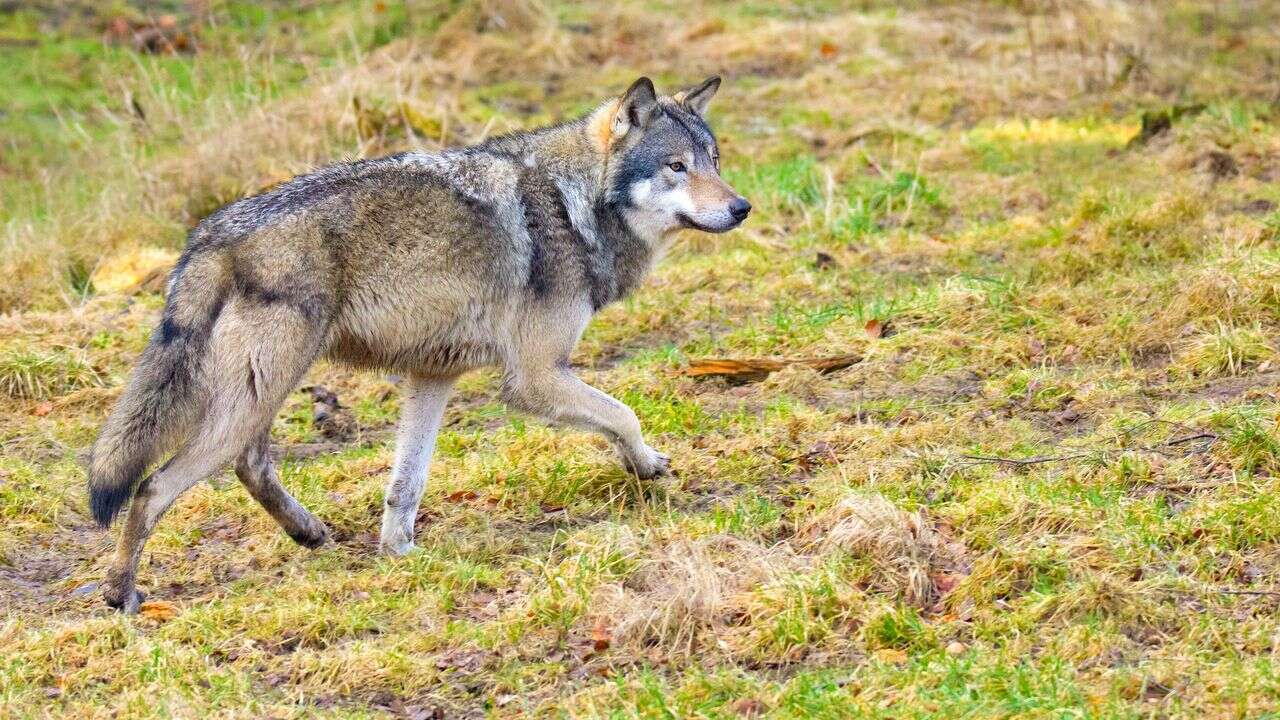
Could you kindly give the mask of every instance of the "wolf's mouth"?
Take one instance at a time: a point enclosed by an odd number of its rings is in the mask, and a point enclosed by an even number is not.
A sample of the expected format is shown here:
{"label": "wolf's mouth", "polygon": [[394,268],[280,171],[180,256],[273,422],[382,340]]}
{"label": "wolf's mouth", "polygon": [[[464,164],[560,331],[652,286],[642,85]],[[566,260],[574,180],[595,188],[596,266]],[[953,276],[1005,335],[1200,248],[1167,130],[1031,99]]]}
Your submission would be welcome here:
{"label": "wolf's mouth", "polygon": [[726,232],[735,228],[741,224],[742,220],[732,219],[729,224],[721,226],[712,226],[703,224],[696,221],[685,213],[678,213],[677,218],[684,228],[689,229],[712,233],[721,233]]}

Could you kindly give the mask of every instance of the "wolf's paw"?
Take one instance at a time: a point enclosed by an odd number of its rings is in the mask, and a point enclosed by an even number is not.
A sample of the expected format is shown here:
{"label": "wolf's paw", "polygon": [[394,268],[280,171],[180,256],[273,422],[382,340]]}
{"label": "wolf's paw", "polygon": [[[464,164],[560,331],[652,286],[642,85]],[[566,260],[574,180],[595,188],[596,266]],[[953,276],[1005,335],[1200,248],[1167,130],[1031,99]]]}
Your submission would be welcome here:
{"label": "wolf's paw", "polygon": [[384,510],[383,520],[379,538],[379,549],[381,553],[392,556],[403,556],[415,549],[414,540],[414,525],[416,513],[412,510],[397,508],[387,505]]}
{"label": "wolf's paw", "polygon": [[412,540],[405,540],[398,542],[394,542],[380,541],[379,548],[381,553],[389,556],[400,557],[408,554],[417,548]]}
{"label": "wolf's paw", "polygon": [[330,532],[326,525],[317,521],[303,531],[297,533],[289,532],[289,536],[298,544],[308,549],[316,549],[322,546],[329,540]]}
{"label": "wolf's paw", "polygon": [[146,597],[145,593],[132,588],[117,590],[114,585],[107,584],[104,589],[104,599],[109,606],[129,615],[137,614],[140,606]]}
{"label": "wolf's paw", "polygon": [[646,454],[639,458],[624,456],[624,464],[628,470],[642,480],[646,480],[671,474],[670,463],[670,457],[645,445]]}

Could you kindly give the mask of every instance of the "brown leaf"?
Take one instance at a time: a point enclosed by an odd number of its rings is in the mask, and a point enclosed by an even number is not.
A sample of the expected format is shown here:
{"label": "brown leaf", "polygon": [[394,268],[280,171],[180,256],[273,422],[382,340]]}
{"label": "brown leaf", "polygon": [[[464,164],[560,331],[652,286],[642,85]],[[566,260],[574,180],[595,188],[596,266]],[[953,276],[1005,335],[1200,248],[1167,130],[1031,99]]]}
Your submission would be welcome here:
{"label": "brown leaf", "polygon": [[932,576],[933,583],[940,594],[945,594],[951,592],[959,583],[963,579],[962,575],[950,573],[937,573]]}
{"label": "brown leaf", "polygon": [[873,318],[864,325],[864,330],[868,336],[873,339],[877,339],[882,337],[884,333],[886,324],[877,318]]}
{"label": "brown leaf", "polygon": [[164,622],[172,619],[176,617],[178,613],[178,607],[170,602],[158,600],[143,602],[139,607],[139,614],[146,618],[160,622]]}
{"label": "brown leaf", "polygon": [[596,652],[601,652],[609,648],[612,640],[612,633],[609,627],[605,624],[604,620],[598,620],[592,628],[591,634],[592,646]]}
{"label": "brown leaf", "polygon": [[454,668],[469,672],[474,672],[482,667],[492,654],[483,650],[472,648],[455,648],[438,657],[435,662],[437,669],[445,670]]}
{"label": "brown leaf", "polygon": [[825,58],[834,58],[838,53],[838,47],[830,42],[822,42],[819,48],[820,54]]}
{"label": "brown leaf", "polygon": [[43,417],[49,415],[52,411],[54,407],[52,401],[42,401],[35,406],[32,410],[32,415],[39,417]]}
{"label": "brown leaf", "polygon": [[461,490],[450,494],[445,499],[446,501],[455,503],[460,502],[474,500],[478,498],[478,494],[470,490]]}

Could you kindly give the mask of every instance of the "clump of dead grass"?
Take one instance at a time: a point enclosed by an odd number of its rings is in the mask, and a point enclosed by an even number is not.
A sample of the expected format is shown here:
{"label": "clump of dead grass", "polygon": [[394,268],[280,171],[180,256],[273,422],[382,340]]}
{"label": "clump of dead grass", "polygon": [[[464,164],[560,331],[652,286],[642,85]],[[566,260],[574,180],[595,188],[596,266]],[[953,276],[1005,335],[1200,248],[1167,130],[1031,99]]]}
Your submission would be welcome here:
{"label": "clump of dead grass", "polygon": [[784,544],[771,548],[726,534],[697,539],[680,538],[653,549],[625,582],[603,586],[596,599],[597,623],[603,619],[611,628],[615,644],[638,648],[660,645],[672,653],[690,652],[704,645],[709,634],[726,626],[741,607],[747,591],[804,563]]}
{"label": "clump of dead grass", "polygon": [[733,625],[762,617],[762,608],[789,608],[790,594],[809,599],[822,596],[824,606],[834,603],[840,607],[824,609],[823,622],[829,625],[834,617],[843,622],[862,609],[862,592],[850,592],[851,578],[830,577],[831,567],[812,577],[804,574],[833,553],[846,553],[870,565],[869,573],[859,579],[861,587],[902,600],[920,608],[937,596],[930,569],[939,559],[942,542],[920,514],[903,511],[880,494],[854,492],[804,524],[792,539],[769,546],[727,534],[695,539],[679,538],[652,547],[638,560],[635,571],[620,582],[600,586],[593,601],[592,623],[609,628],[615,645],[637,649],[659,646],[669,654],[686,654],[702,649],[732,650],[724,639]]}
{"label": "clump of dead grass", "polygon": [[452,70],[468,78],[484,78],[489,80],[563,66],[575,58],[574,46],[558,24],[555,15],[545,4],[536,0],[483,0],[464,4],[435,32],[431,50],[436,57],[449,59]]}
{"label": "clump of dead grass", "polygon": [[826,511],[816,515],[803,524],[795,536],[800,548],[811,553],[842,551],[867,559],[875,569],[869,579],[872,587],[887,593],[899,595],[909,603],[920,606],[929,602],[936,592],[930,569],[942,545],[936,533],[919,513],[904,511],[881,495],[869,493],[855,493],[847,496]]}

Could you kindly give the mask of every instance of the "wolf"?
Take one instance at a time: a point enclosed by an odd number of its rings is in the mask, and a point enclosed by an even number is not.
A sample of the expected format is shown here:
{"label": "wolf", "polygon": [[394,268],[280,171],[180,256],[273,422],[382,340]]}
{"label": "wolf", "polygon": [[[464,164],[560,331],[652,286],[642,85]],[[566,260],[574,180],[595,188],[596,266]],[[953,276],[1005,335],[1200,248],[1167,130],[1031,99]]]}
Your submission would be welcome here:
{"label": "wolf", "polygon": [[[412,152],[329,166],[218,209],[195,227],[168,280],[166,307],[119,400],[91,450],[87,480],[91,515],[105,529],[129,503],[127,517],[102,588],[108,605],[135,613],[144,595],[136,589],[136,570],[144,545],[162,515],[183,492],[233,462],[237,478],[295,542],[312,549],[325,543],[329,529],[284,489],[268,455],[271,419],[317,358],[403,375],[406,385],[392,471],[385,491],[380,548],[398,556],[414,548],[414,524],[444,411],[457,377],[479,367],[499,367],[504,402],[548,421],[597,431],[613,444],[627,469],[643,480],[668,473],[670,459],[647,444],[632,409],[574,376],[568,358],[593,314],[634,290],[681,229],[718,233],[740,226],[752,205],[721,178],[718,142],[706,120],[707,106],[722,82],[718,76],[670,96],[659,96],[651,80],[641,76],[622,94],[576,120],[437,153]],[[172,451],[167,461],[147,475],[148,468]]]}

